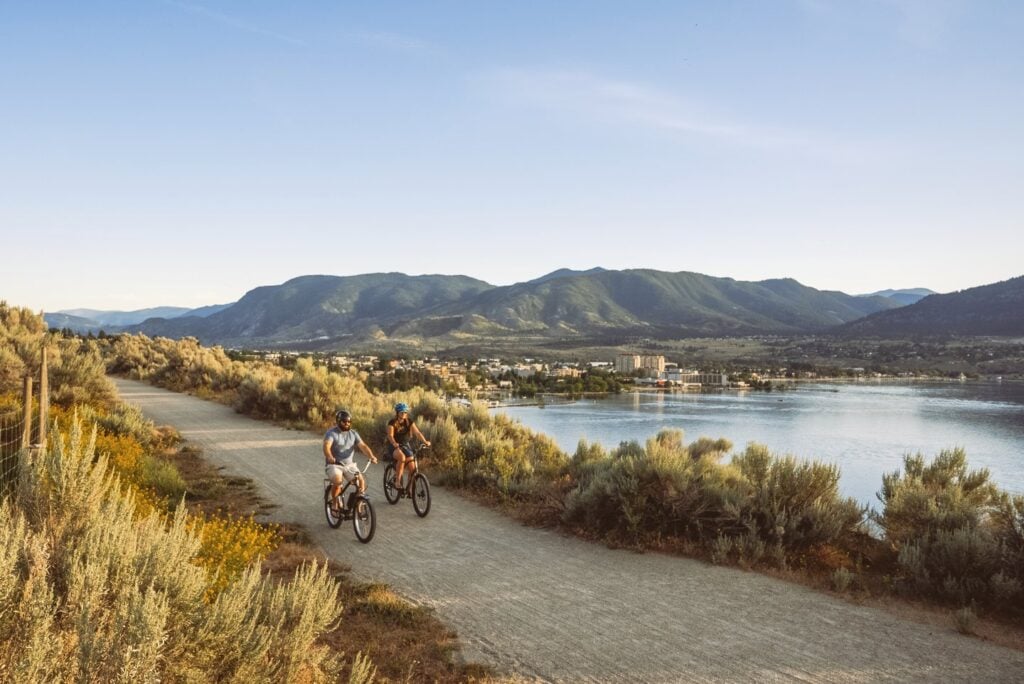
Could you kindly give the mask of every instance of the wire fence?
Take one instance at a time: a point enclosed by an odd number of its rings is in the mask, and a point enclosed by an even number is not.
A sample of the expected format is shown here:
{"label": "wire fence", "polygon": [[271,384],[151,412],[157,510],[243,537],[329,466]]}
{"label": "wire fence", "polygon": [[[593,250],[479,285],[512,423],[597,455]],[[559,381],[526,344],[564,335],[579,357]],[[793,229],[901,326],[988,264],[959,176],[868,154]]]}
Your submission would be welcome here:
{"label": "wire fence", "polygon": [[6,496],[9,492],[14,483],[17,473],[19,454],[23,447],[25,436],[25,415],[21,408],[0,413],[0,496]]}
{"label": "wire fence", "polygon": [[47,439],[47,423],[49,412],[49,389],[46,348],[43,348],[39,371],[38,398],[33,400],[33,378],[29,376],[24,377],[24,390],[21,400],[14,402],[13,408],[9,405],[0,410],[0,497],[5,497],[11,492],[17,477],[19,460],[27,448],[45,448]]}

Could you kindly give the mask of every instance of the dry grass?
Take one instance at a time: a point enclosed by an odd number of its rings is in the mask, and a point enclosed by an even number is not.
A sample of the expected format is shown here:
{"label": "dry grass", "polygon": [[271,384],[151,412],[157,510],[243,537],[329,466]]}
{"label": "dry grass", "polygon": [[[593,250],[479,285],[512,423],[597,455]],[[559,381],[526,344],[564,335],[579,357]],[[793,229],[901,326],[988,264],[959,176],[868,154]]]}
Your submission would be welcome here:
{"label": "dry grass", "polygon": [[[369,657],[377,669],[377,682],[498,682],[491,668],[480,664],[463,662],[456,633],[439,621],[430,609],[412,605],[383,584],[357,582],[352,577],[348,567],[330,560],[330,571],[337,583],[344,612],[340,624],[321,638],[319,644],[345,652],[347,664],[343,677],[348,677],[352,657],[358,650]],[[188,485],[187,504],[191,509],[204,512],[223,511],[236,517],[256,514],[264,508],[250,481],[240,478],[223,476],[219,470],[203,460],[199,450],[186,446],[170,456]],[[263,560],[264,573],[281,581],[290,580],[297,568],[311,561],[324,562],[329,560],[300,525],[284,524],[277,529],[282,543]]]}

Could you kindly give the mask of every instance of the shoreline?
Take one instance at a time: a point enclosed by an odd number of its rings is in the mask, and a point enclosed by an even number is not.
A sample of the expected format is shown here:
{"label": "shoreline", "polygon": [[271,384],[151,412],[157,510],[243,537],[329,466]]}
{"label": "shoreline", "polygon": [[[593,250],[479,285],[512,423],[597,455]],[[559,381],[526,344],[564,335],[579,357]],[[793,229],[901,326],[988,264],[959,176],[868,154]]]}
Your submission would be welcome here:
{"label": "shoreline", "polygon": [[[930,377],[889,377],[853,378],[832,377],[828,378],[767,378],[765,382],[772,383],[773,387],[696,385],[677,385],[668,387],[648,386],[635,387],[617,393],[609,392],[560,393],[548,392],[536,394],[540,399],[524,399],[520,401],[509,401],[505,399],[490,399],[488,409],[499,409],[510,407],[544,406],[548,404],[568,404],[583,399],[602,399],[622,395],[637,393],[711,393],[734,392],[770,392],[789,389],[797,385],[858,385],[865,384],[888,385],[911,384],[1012,384],[1024,382],[1024,379],[1012,378],[982,378],[969,379]],[[776,382],[782,387],[775,386]]]}

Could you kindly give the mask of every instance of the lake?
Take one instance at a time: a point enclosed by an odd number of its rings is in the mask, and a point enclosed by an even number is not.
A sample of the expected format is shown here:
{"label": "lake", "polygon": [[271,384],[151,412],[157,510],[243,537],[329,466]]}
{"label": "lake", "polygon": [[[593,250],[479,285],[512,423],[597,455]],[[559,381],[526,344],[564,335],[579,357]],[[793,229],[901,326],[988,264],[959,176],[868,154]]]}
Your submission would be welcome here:
{"label": "lake", "polygon": [[921,452],[929,460],[945,448],[964,447],[970,468],[988,467],[997,486],[1018,493],[1024,493],[1024,382],[917,382],[897,383],[861,382],[834,384],[798,384],[783,391],[635,392],[608,397],[534,406],[507,406],[496,409],[551,437],[571,455],[581,438],[613,448],[623,441],[644,441],[665,428],[683,429],[686,443],[701,437],[728,438],[739,451],[750,441],[765,444],[775,453],[834,463],[841,467],[841,492],[877,509],[882,474],[901,467],[903,454]]}

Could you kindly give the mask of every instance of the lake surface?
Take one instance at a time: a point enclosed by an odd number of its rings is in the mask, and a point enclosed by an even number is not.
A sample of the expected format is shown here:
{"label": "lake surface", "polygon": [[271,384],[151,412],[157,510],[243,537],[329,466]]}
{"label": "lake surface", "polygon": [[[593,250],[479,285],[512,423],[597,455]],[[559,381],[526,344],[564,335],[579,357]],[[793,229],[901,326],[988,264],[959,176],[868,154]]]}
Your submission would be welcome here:
{"label": "lake surface", "polygon": [[834,463],[841,467],[841,491],[879,510],[876,493],[881,487],[881,475],[901,467],[903,454],[922,452],[929,461],[942,450],[960,446],[966,450],[969,468],[988,468],[996,485],[1013,492],[1024,493],[1024,382],[915,382],[896,384],[867,382],[842,384],[797,384],[794,389],[771,392],[739,391],[707,392],[636,392],[604,398],[538,406],[496,408],[537,431],[550,435],[570,455],[581,438],[613,448],[623,441],[645,441],[664,428],[682,429],[687,443],[703,436],[729,439],[737,452],[751,442],[764,443],[775,453]]}

